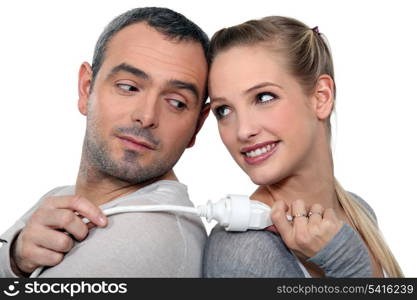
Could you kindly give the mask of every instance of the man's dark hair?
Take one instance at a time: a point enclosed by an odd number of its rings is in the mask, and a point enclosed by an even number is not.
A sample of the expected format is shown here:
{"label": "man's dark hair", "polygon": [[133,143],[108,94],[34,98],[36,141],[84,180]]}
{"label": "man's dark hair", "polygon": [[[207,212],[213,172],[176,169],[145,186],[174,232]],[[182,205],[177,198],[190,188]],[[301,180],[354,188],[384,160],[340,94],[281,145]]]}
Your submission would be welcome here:
{"label": "man's dark hair", "polygon": [[[92,65],[92,87],[103,62],[107,48],[108,43],[115,34],[127,26],[133,24],[140,22],[145,22],[152,27],[170,39],[190,41],[196,41],[202,45],[207,61],[208,55],[209,39],[206,33],[201,28],[181,14],[167,8],[151,7],[146,7],[144,8],[136,8],[128,11],[120,15],[111,21],[106,27],[100,36],[95,47]],[[206,90],[204,100],[207,98],[207,92]]]}

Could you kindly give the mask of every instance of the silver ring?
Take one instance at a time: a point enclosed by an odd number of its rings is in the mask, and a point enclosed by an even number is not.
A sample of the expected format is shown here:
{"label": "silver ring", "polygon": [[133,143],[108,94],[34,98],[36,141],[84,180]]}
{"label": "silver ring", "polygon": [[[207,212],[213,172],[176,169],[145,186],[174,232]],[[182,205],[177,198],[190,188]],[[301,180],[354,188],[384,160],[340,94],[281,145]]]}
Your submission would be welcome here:
{"label": "silver ring", "polygon": [[304,214],[295,214],[292,216],[294,220],[295,217],[307,217],[307,214],[303,213]]}
{"label": "silver ring", "polygon": [[308,216],[309,217],[314,214],[316,214],[320,216],[321,217],[322,217],[322,213],[317,211],[309,211]]}

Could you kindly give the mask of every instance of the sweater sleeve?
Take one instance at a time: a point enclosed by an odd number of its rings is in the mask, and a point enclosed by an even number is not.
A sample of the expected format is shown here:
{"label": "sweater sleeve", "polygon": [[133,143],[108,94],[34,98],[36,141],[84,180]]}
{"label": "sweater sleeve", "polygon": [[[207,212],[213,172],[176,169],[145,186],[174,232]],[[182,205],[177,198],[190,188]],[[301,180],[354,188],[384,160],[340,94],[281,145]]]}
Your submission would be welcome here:
{"label": "sweater sleeve", "polygon": [[[267,277],[271,278],[286,277],[305,277],[291,251],[287,248],[280,235],[266,231],[228,232],[216,225],[211,233],[205,247],[203,263],[203,276],[209,278],[254,277]],[[327,277],[372,277],[372,272],[370,258],[366,247],[357,233],[349,225],[344,224],[334,238],[314,256],[307,260],[322,268]]]}
{"label": "sweater sleeve", "polygon": [[260,278],[303,277],[303,273],[298,264],[295,258],[288,249],[280,236],[274,233],[267,231],[229,232],[217,225],[211,232],[205,247],[203,263],[203,277],[210,278]]}
{"label": "sweater sleeve", "polygon": [[[327,277],[373,277],[370,255],[368,250],[360,236],[352,227],[345,223],[343,226],[331,241],[314,256],[308,259],[323,269]],[[377,219],[373,209],[359,196],[351,192],[349,192],[352,198],[365,208],[374,219],[375,223]]]}
{"label": "sweater sleeve", "polygon": [[328,244],[323,247],[316,255],[306,260],[316,264],[324,271],[327,277],[372,277],[372,270],[370,257],[367,248],[357,232],[351,228],[348,224],[344,224],[339,231]]}
{"label": "sweater sleeve", "polygon": [[[296,259],[284,243],[280,235],[266,231],[228,232],[217,225],[211,232],[205,247],[203,263],[203,277],[305,277],[298,264]],[[327,277],[373,277],[370,257],[367,248],[358,233],[348,224],[344,224],[332,240],[315,255],[308,260],[322,268]],[[370,211],[371,216],[375,216],[369,205],[362,199],[354,194],[353,198]]]}
{"label": "sweater sleeve", "polygon": [[349,192],[349,193],[353,199],[357,201],[366,211],[368,211],[371,216],[374,220],[377,225],[377,218],[375,213],[371,206],[363,199],[357,195],[351,192]]}

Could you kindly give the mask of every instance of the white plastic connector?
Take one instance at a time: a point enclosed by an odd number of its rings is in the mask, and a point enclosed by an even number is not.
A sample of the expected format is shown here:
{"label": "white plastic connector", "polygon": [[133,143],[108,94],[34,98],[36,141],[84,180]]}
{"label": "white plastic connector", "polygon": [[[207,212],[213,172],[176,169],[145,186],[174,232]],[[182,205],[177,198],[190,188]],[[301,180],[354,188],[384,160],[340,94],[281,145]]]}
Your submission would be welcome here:
{"label": "white plastic connector", "polygon": [[270,207],[261,202],[255,200],[251,200],[248,196],[240,195],[232,195],[230,194],[213,204],[210,200],[206,205],[197,207],[200,216],[205,217],[209,223],[213,219],[215,220],[228,231],[245,231],[249,229],[256,230],[263,229],[273,224],[270,218]]}

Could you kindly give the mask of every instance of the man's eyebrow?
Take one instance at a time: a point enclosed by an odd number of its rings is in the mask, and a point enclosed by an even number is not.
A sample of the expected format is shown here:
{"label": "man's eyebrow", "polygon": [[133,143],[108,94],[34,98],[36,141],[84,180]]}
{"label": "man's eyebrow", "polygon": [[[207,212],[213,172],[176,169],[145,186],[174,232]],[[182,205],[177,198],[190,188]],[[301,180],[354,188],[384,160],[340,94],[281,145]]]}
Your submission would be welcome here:
{"label": "man's eyebrow", "polygon": [[110,77],[121,71],[124,71],[132,74],[138,77],[149,81],[150,77],[147,73],[140,69],[125,63],[123,63],[116,66],[111,70],[107,76],[108,79]]}
{"label": "man's eyebrow", "polygon": [[185,89],[193,93],[197,100],[200,99],[200,96],[196,85],[192,83],[185,82],[178,80],[172,80],[168,81],[168,86],[169,86],[181,89]]}
{"label": "man's eyebrow", "polygon": [[277,87],[281,89],[283,89],[283,87],[277,84],[270,82],[265,82],[258,84],[248,89],[244,92],[244,94],[248,94],[250,92],[254,90],[268,86],[273,86]]}

